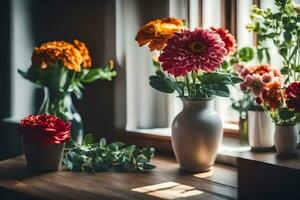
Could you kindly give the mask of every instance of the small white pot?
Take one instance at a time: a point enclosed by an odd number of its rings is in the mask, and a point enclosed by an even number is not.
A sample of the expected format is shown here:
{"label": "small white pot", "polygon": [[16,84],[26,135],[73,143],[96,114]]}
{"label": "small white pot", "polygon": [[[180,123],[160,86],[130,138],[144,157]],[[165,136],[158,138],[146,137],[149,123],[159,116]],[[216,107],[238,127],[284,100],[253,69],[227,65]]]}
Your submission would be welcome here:
{"label": "small white pot", "polygon": [[248,111],[248,134],[249,144],[252,149],[261,149],[270,148],[274,146],[274,133],[275,125],[265,113],[264,111]]}
{"label": "small white pot", "polygon": [[275,128],[275,145],[276,151],[279,156],[286,156],[291,155],[296,153],[296,149],[298,141],[298,130],[297,125],[290,126],[286,126],[276,125]]}

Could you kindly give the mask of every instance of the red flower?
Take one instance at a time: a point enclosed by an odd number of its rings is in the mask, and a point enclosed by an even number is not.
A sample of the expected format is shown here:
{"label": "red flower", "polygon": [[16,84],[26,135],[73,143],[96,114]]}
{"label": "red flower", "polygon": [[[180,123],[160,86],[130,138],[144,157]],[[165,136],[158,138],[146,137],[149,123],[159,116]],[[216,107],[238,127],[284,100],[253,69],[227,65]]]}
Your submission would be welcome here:
{"label": "red flower", "polygon": [[290,109],[294,109],[295,111],[300,112],[300,82],[294,82],[290,84],[285,91],[286,97],[287,98],[286,102],[288,106]]}
{"label": "red flower", "polygon": [[221,28],[217,28],[211,27],[211,30],[217,33],[221,38],[225,44],[225,49],[226,47],[227,53],[228,55],[232,55],[236,52],[236,48],[237,46],[235,37],[230,33],[229,32],[228,30]]}
{"label": "red flower", "polygon": [[279,108],[279,107],[283,101],[283,96],[282,91],[280,87],[281,86],[279,82],[273,82],[266,85],[268,86],[262,91],[261,97],[262,102],[267,105],[272,109],[274,109]]}
{"label": "red flower", "polygon": [[176,77],[185,75],[192,70],[196,71],[203,70],[209,72],[216,70],[220,66],[224,59],[227,53],[224,47],[225,45],[218,34],[213,31],[206,29],[201,29],[197,28],[193,31],[187,30],[183,30],[179,33],[174,33],[172,37],[168,40],[163,52],[159,57],[159,61],[162,62],[162,66],[163,70],[168,72]]}
{"label": "red flower", "polygon": [[42,147],[47,147],[51,144],[59,144],[70,140],[71,124],[65,122],[59,118],[54,116],[45,114],[40,114],[42,115],[30,115],[23,119],[18,130],[19,134],[21,134],[22,135],[24,140],[29,143],[34,143],[41,146]]}

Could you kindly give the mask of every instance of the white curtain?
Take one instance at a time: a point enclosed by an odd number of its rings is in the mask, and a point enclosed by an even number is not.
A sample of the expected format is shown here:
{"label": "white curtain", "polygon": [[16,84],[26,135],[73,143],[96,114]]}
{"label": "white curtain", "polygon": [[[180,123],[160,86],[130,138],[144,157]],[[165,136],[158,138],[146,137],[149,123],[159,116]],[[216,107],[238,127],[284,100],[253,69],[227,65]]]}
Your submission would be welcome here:
{"label": "white curtain", "polygon": [[[117,90],[122,90],[122,88],[126,90],[126,129],[134,129],[160,127],[167,127],[168,123],[168,96],[156,91],[149,86],[148,79],[149,76],[154,73],[154,68],[152,65],[152,55],[146,47],[140,48],[135,40],[136,33],[142,25],[153,19],[157,18],[168,17],[169,8],[168,4],[169,4],[168,0],[155,0],[151,1],[143,0],[116,0],[117,12],[116,11],[117,26],[117,58],[118,64],[125,68],[125,71],[118,75],[124,77],[126,81],[126,87],[120,84]],[[124,125],[124,119],[117,119],[117,126],[119,127]]]}

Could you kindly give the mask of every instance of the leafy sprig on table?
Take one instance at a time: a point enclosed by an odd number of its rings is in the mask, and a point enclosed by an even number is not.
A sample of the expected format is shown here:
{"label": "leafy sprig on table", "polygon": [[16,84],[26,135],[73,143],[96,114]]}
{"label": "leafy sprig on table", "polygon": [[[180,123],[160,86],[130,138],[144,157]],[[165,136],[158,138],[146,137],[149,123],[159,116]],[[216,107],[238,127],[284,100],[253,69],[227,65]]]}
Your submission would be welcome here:
{"label": "leafy sprig on table", "polygon": [[157,167],[150,163],[151,158],[154,156],[155,148],[137,148],[135,145],[127,146],[123,143],[119,142],[115,142],[108,145],[103,137],[98,143],[93,143],[93,136],[89,134],[85,136],[83,145],[80,145],[72,141],[71,142],[70,147],[66,148],[66,152],[63,161],[67,168],[73,171],[95,172],[108,171],[149,171]]}

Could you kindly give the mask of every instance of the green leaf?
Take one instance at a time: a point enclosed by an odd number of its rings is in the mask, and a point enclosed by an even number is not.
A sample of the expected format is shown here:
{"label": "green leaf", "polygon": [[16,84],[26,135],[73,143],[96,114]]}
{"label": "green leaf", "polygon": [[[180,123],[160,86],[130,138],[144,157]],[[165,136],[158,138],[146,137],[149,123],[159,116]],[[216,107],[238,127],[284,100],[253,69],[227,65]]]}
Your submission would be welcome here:
{"label": "green leaf", "polygon": [[206,73],[198,77],[202,84],[206,85],[215,84],[235,84],[243,82],[243,79],[242,79],[235,75],[228,73]]}
{"label": "green leaf", "polygon": [[157,76],[162,77],[166,77],[165,74],[160,70],[158,70],[155,72]]}
{"label": "green leaf", "polygon": [[263,49],[257,49],[257,55],[259,62],[262,62],[263,58]]}
{"label": "green leaf", "polygon": [[287,48],[281,48],[280,47],[279,52],[282,56],[286,57],[288,52]]}
{"label": "green leaf", "polygon": [[81,81],[85,83],[89,83],[101,78],[100,72],[100,68],[96,69],[98,68],[95,68],[91,69],[85,69],[81,70],[83,71],[83,74],[81,78]]}
{"label": "green leaf", "polygon": [[157,69],[160,69],[161,66],[159,61],[158,61],[154,59],[152,59],[153,66]]}
{"label": "green leaf", "polygon": [[94,172],[107,171],[132,171],[134,170],[147,171],[155,168],[156,167],[150,164],[150,160],[154,154],[154,148],[144,148],[140,149],[133,145],[125,147],[125,144],[120,142],[115,142],[110,144],[106,144],[106,141],[103,137],[98,143],[92,144],[87,143],[82,145],[77,144],[73,147],[69,148],[65,154],[63,161],[66,164],[67,168],[73,171],[82,171],[94,173]]}
{"label": "green leaf", "polygon": [[232,83],[235,84],[240,83],[245,81],[237,76],[232,75],[231,78]]}
{"label": "green leaf", "polygon": [[251,61],[254,57],[254,50],[252,48],[248,47],[245,47],[241,49],[238,52],[239,57],[243,62],[247,62]]}
{"label": "green leaf", "polygon": [[288,120],[294,117],[295,115],[294,116],[294,111],[292,111],[287,108],[283,108],[279,110],[279,115],[280,119],[284,120]]}
{"label": "green leaf", "polygon": [[138,155],[136,159],[137,162],[142,163],[148,163],[148,158],[147,160],[146,156],[141,154],[142,155]]}
{"label": "green leaf", "polygon": [[156,167],[157,166],[147,163],[146,162],[143,166],[143,170],[145,171],[149,171],[155,169]]}
{"label": "green leaf", "polygon": [[93,140],[93,135],[91,134],[87,134],[84,138],[83,142],[84,144],[85,145],[92,144],[94,139]]}
{"label": "green leaf", "polygon": [[228,70],[229,65],[228,61],[224,60],[221,66],[222,68],[226,70],[227,68]]}
{"label": "green leaf", "polygon": [[285,33],[284,31],[284,39],[288,42],[290,42],[292,38],[292,34],[291,33],[286,31]]}
{"label": "green leaf", "polygon": [[230,95],[230,94],[229,90],[227,86],[223,84],[212,84],[214,85],[210,85],[206,86],[206,91],[213,95],[224,97],[229,97]]}
{"label": "green leaf", "polygon": [[287,75],[289,72],[289,68],[287,67],[282,67],[284,68],[280,68],[282,69],[280,70],[283,75]]}
{"label": "green leaf", "polygon": [[161,92],[168,93],[173,93],[175,91],[170,84],[166,79],[166,78],[161,77],[157,76],[150,76],[149,79],[150,83],[149,81],[150,86],[157,90]]}

